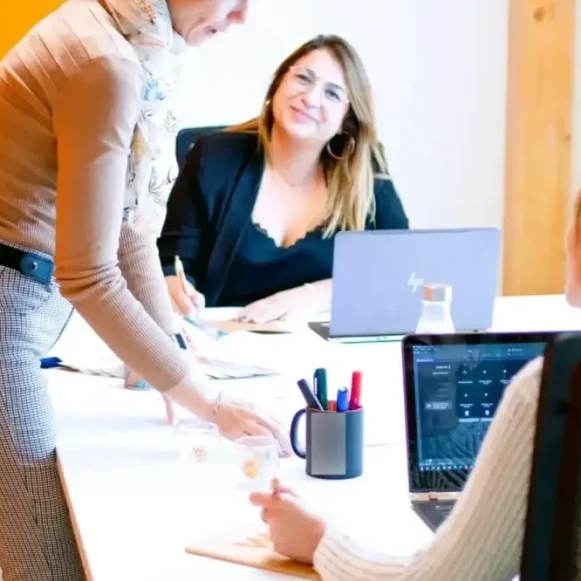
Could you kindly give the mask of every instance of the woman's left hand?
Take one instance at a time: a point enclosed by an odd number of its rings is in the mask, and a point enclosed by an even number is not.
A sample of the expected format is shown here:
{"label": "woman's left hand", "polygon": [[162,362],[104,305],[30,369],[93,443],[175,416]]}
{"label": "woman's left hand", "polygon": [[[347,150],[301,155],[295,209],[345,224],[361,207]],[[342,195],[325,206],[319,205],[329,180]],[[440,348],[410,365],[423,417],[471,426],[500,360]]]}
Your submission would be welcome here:
{"label": "woman's left hand", "polygon": [[270,539],[277,553],[302,563],[312,564],[315,552],[325,533],[326,525],[323,519],[314,515],[307,507],[305,503],[290,490],[276,487],[274,492],[270,493],[261,492],[251,493],[250,502],[255,506],[262,507],[261,518],[268,525]]}
{"label": "woman's left hand", "polygon": [[[125,387],[129,389],[150,389],[150,387],[141,376],[134,371],[126,367]],[[174,425],[176,421],[176,412],[172,401],[162,393],[162,396],[165,408],[165,413],[168,424]]]}
{"label": "woman's left hand", "polygon": [[311,316],[323,310],[321,294],[314,285],[310,286],[305,285],[277,293],[252,303],[241,310],[237,319],[244,322],[251,322],[259,324],[282,320],[301,321],[308,321]]}

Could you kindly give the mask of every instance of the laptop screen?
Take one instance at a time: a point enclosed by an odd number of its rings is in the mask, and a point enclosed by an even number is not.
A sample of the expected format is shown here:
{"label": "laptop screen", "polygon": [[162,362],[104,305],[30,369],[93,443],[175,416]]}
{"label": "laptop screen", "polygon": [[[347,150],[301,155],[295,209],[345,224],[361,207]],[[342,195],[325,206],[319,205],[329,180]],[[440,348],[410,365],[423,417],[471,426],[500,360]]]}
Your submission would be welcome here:
{"label": "laptop screen", "polygon": [[509,334],[483,333],[445,336],[409,336],[404,341],[406,408],[409,471],[412,491],[456,491],[461,489],[474,464],[484,438],[493,419],[506,387],[517,372],[531,360],[543,354],[546,344],[555,333],[531,333]]}

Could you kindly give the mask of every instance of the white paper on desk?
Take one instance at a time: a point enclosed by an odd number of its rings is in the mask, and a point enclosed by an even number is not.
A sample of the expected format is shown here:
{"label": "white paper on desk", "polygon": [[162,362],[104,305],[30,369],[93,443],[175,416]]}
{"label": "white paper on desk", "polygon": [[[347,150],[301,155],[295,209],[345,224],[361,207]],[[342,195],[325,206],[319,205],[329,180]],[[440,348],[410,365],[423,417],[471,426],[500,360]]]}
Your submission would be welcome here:
{"label": "white paper on desk", "polygon": [[[199,360],[203,371],[207,376],[213,379],[241,379],[275,375],[281,372],[267,363],[258,361],[257,353],[261,353],[262,349],[257,349],[249,333],[236,333],[235,339],[231,336],[216,339],[192,325],[186,324],[187,332],[190,337],[192,349],[190,353]],[[137,388],[139,379],[135,374],[127,375],[126,367],[108,348],[104,354],[79,355],[66,359],[61,357],[62,362],[60,366],[63,369],[88,375],[125,379],[126,387]]]}
{"label": "white paper on desk", "polygon": [[202,342],[194,341],[195,354],[205,373],[210,377],[216,379],[239,379],[274,375],[281,372],[256,354],[261,352],[252,348],[252,343],[240,335],[237,340],[232,340],[232,335],[221,339]]}
{"label": "white paper on desk", "polygon": [[199,361],[205,374],[214,379],[240,379],[275,375],[278,373],[276,370],[248,364],[239,363],[232,361],[218,359],[206,357],[198,357]]}
{"label": "white paper on desk", "polygon": [[[212,379],[240,379],[274,375],[278,373],[276,370],[268,368],[234,362],[222,359],[203,357],[198,357],[203,372]],[[124,367],[122,364],[109,366],[94,367],[62,361],[58,368],[70,371],[84,374],[104,377],[124,379],[125,377]],[[137,387],[128,383],[125,387]]]}
{"label": "white paper on desk", "polygon": [[285,352],[281,353],[280,339],[283,335],[273,336],[261,335],[248,332],[240,332],[231,334],[214,342],[201,345],[194,344],[199,355],[212,359],[231,361],[243,365],[247,365],[276,370],[278,372],[282,371],[279,358],[287,358]]}

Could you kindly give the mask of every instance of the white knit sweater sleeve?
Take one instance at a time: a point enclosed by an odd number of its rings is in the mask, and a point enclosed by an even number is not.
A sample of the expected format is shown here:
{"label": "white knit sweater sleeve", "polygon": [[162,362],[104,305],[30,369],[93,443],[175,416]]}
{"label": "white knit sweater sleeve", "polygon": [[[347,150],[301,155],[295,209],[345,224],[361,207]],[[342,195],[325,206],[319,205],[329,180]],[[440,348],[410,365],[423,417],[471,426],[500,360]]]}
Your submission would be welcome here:
{"label": "white knit sweater sleeve", "polygon": [[324,581],[495,581],[512,580],[518,573],[522,548],[530,473],[543,359],[537,358],[524,367],[507,389],[481,449],[474,471],[447,521],[438,530],[430,547],[405,560],[374,554],[359,546],[345,535],[336,530],[329,529],[315,553],[315,567]]}

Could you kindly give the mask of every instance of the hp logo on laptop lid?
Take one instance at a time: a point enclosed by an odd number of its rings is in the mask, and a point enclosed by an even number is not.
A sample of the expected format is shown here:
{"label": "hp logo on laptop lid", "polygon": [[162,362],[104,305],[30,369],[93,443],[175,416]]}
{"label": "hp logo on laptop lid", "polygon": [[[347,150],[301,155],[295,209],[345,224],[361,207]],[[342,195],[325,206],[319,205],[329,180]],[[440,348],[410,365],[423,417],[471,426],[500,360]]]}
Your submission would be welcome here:
{"label": "hp logo on laptop lid", "polygon": [[423,285],[424,284],[424,280],[416,277],[416,273],[412,272],[407,284],[411,288],[413,293],[415,293],[419,287]]}

